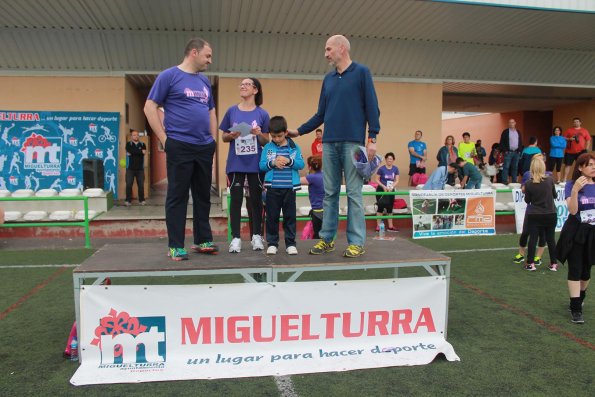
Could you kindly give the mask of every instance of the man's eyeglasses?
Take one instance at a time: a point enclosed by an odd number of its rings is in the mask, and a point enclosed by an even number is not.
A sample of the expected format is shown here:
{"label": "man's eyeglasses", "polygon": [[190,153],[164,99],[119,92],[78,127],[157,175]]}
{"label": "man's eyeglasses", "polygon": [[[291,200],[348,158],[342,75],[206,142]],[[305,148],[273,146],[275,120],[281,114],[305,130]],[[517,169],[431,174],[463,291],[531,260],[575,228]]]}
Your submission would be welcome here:
{"label": "man's eyeglasses", "polygon": [[240,83],[239,86],[240,88],[245,87],[255,87],[253,83]]}

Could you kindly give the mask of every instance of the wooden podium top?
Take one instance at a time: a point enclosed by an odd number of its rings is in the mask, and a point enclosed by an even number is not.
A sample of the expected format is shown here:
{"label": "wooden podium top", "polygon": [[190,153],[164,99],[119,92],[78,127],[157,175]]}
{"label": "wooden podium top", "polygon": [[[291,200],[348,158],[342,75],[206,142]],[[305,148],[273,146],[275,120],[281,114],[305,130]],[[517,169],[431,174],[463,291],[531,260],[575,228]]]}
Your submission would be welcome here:
{"label": "wooden podium top", "polygon": [[299,255],[290,256],[285,253],[285,247],[281,244],[278,254],[268,256],[262,251],[252,251],[249,242],[244,242],[242,253],[227,253],[227,242],[219,244],[220,251],[218,255],[207,255],[195,253],[189,250],[189,260],[175,262],[167,257],[167,247],[162,244],[149,243],[133,244],[106,244],[73,271],[83,276],[86,273],[148,272],[200,270],[244,269],[255,268],[263,269],[270,268],[296,269],[309,267],[353,265],[360,268],[364,265],[407,263],[449,262],[451,258],[403,239],[397,238],[393,241],[369,239],[366,243],[366,253],[360,258],[346,258],[341,255],[347,244],[344,240],[336,243],[336,251],[322,255],[310,255],[308,252],[316,240],[298,242]]}

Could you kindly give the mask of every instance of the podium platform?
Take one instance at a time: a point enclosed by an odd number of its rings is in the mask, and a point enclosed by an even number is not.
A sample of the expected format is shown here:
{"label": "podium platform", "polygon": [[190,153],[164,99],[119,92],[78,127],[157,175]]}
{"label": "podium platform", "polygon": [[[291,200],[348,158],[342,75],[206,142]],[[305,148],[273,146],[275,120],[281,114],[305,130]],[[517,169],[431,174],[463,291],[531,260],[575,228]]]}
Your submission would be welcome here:
{"label": "podium platform", "polygon": [[[394,277],[397,278],[399,268],[412,267],[421,267],[432,277],[445,277],[448,284],[450,273],[450,258],[446,256],[403,239],[397,238],[393,241],[370,239],[366,241],[366,254],[358,258],[346,258],[341,255],[347,243],[343,240],[336,243],[336,251],[322,255],[311,255],[307,252],[315,241],[301,242],[298,245],[299,254],[290,256],[282,248],[277,255],[267,255],[262,251],[252,251],[248,243],[241,253],[228,253],[226,244],[219,247],[225,251],[215,255],[208,255],[189,252],[189,260],[174,262],[166,256],[167,247],[163,244],[148,243],[136,244],[109,244],[105,245],[73,271],[74,294],[77,325],[80,320],[80,290],[87,284],[99,285],[105,278],[191,276],[233,274],[241,275],[246,282],[255,283],[254,274],[264,275],[264,282],[279,282],[279,275],[285,273],[290,275],[284,282],[294,282],[305,272],[394,268]],[[448,302],[448,286],[446,292],[445,302]]]}

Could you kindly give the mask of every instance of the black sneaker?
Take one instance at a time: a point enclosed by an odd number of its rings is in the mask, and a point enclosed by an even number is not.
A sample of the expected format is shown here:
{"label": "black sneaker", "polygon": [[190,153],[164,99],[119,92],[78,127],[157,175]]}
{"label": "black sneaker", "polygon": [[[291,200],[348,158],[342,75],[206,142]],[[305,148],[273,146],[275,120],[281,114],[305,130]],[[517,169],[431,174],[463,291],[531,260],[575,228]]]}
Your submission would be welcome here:
{"label": "black sneaker", "polygon": [[584,319],[582,313],[583,312],[571,312],[572,317],[571,322],[575,324],[582,324],[584,323]]}

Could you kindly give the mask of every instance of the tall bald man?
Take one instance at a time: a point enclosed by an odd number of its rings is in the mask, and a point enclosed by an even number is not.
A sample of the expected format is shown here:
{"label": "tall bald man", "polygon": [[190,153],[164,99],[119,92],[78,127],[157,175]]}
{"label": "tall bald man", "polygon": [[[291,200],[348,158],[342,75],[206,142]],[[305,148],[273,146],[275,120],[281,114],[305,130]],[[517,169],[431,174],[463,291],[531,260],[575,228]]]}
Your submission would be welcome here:
{"label": "tall bald man", "polygon": [[[340,190],[343,174],[345,179],[348,202],[347,236],[348,246],[344,253],[345,257],[358,257],[364,254],[366,231],[362,193],[363,178],[358,174],[352,162],[353,152],[359,146],[367,146],[368,155],[373,156],[376,152],[376,137],[380,130],[378,102],[370,71],[366,66],[352,61],[350,57],[350,43],[343,35],[335,35],[328,39],[325,46],[325,57],[334,70],[328,73],[323,81],[317,112],[305,123],[295,131],[290,131],[290,135],[297,136],[309,133],[324,123],[323,147],[324,181],[325,194],[323,204],[323,224],[320,233],[321,240],[310,250],[310,254],[323,254],[335,250],[334,240],[338,227]],[[366,126],[368,130],[368,138],[366,142]]]}

